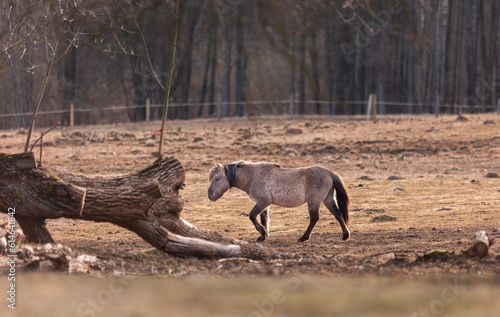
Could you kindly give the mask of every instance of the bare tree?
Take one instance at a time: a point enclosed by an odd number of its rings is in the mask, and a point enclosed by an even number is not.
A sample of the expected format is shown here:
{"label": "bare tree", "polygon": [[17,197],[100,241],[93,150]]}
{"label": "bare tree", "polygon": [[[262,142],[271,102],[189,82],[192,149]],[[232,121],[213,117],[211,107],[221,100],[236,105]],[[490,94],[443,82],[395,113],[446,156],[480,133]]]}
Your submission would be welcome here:
{"label": "bare tree", "polygon": [[[182,71],[182,94],[181,101],[185,104],[189,102],[189,96],[191,81],[193,45],[195,29],[198,22],[201,11],[204,9],[208,1],[204,0],[202,4],[191,1],[186,1],[184,5],[185,9],[183,16],[185,21],[186,28],[185,28],[182,53],[182,60],[183,64]],[[189,106],[183,106],[182,115],[182,119],[189,119]]]}
{"label": "bare tree", "polygon": [[300,33],[299,41],[298,45],[299,55],[299,63],[298,86],[298,92],[299,96],[298,97],[299,101],[298,108],[298,114],[306,114],[306,106],[305,102],[306,98],[306,56],[306,42],[307,38],[305,28]]}
{"label": "bare tree", "polygon": [[[309,50],[311,61],[312,82],[313,98],[314,100],[319,101],[320,99],[320,88],[319,77],[318,56],[319,54],[318,49],[316,31],[310,32],[311,46],[310,50]],[[316,108],[315,110],[316,114],[321,114],[321,104],[316,102]]]}
{"label": "bare tree", "polygon": [[[236,90],[235,94],[236,104],[236,116],[243,116],[243,106],[246,77],[247,64],[249,55],[248,54],[245,47],[245,37],[251,27],[250,18],[253,12],[253,1],[239,1],[237,9],[237,18],[235,31],[236,39]],[[243,5],[244,2],[247,5]]]}
{"label": "bare tree", "polygon": [[[214,103],[215,89],[216,64],[217,58],[217,48],[218,20],[217,15],[212,5],[207,9],[211,12],[208,17],[209,18],[208,29],[207,46],[201,91],[200,104],[204,103],[206,94],[208,89],[209,94],[208,101],[210,103],[208,111],[208,116],[213,116],[215,111]],[[203,106],[200,105],[198,113],[198,117],[201,117],[203,113]]]}
{"label": "bare tree", "polygon": [[[49,3],[48,8],[41,6],[33,17],[39,25],[43,26],[43,35],[40,35],[45,46],[45,59],[46,69],[38,95],[35,104],[34,109],[28,131],[25,146],[25,152],[28,151],[31,135],[37,119],[38,112],[41,106],[53,65],[56,61],[56,55],[59,58],[66,55],[74,46],[78,36],[78,32],[73,32],[71,37],[67,38],[65,43],[61,41],[62,34],[67,26],[67,21],[73,20],[75,8],[68,2],[60,2],[56,3]],[[35,37],[34,41],[39,40]],[[46,13],[48,9],[49,14]]]}
{"label": "bare tree", "polygon": [[467,69],[467,101],[469,106],[475,106],[476,102],[476,79],[477,73],[476,62],[475,35],[473,29],[473,0],[467,0],[466,9],[466,49],[467,63],[466,61]]}
{"label": "bare tree", "polygon": [[441,23],[440,24],[441,9],[441,5],[439,1],[433,1],[432,4],[433,13],[432,26],[432,41],[433,43],[432,48],[431,79],[431,101],[434,106],[434,110],[436,118],[438,116],[439,110],[438,72],[440,67],[439,64],[439,34]]}

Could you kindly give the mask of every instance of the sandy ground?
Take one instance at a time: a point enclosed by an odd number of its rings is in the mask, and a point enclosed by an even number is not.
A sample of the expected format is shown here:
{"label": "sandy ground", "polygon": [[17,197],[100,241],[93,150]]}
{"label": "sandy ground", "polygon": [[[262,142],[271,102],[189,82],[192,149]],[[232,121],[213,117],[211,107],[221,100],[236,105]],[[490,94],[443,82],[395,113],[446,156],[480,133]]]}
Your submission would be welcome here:
{"label": "sandy ground", "polygon": [[[207,199],[208,172],[214,162],[227,163],[241,159],[279,163],[286,168],[320,164],[342,175],[351,196],[351,241],[342,242],[340,226],[324,206],[320,211],[320,219],[309,242],[301,244],[296,242],[308,225],[308,214],[305,206],[294,208],[271,207],[270,239],[264,243],[268,248],[297,255],[294,259],[269,261],[227,260],[223,261],[174,257],[157,252],[133,233],[114,225],[62,219],[49,220],[47,227],[56,240],[78,252],[96,255],[110,266],[98,275],[134,277],[124,288],[103,310],[78,311],[76,315],[137,316],[152,316],[156,310],[144,315],[141,306],[126,311],[128,298],[139,292],[145,307],[171,307],[181,317],[184,304],[200,301],[201,311],[189,310],[196,316],[216,315],[217,304],[224,296],[230,307],[218,315],[229,316],[255,316],[305,316],[308,309],[318,316],[425,316],[417,309],[434,305],[434,315],[459,316],[484,316],[499,310],[497,298],[500,268],[499,243],[492,246],[490,256],[479,261],[460,257],[460,252],[469,247],[477,230],[485,230],[492,238],[499,237],[500,179],[493,174],[500,174],[500,117],[492,115],[470,115],[463,121],[454,116],[434,117],[387,117],[374,122],[366,122],[359,118],[310,117],[291,120],[284,118],[255,118],[169,122],[165,146],[167,154],[177,157],[186,168],[185,206],[181,216],[197,226],[218,231],[239,239],[254,241],[258,234],[246,215],[253,206],[244,193],[234,189],[214,204]],[[159,139],[159,121],[149,124],[60,128],[44,137],[43,165],[77,174],[96,175],[114,175],[136,172],[152,163]],[[23,297],[36,303],[36,293],[48,280],[57,281],[49,288],[64,298],[64,290],[81,284],[80,299],[95,296],[115,280],[30,274],[22,277],[26,284],[33,285]],[[0,131],[0,152],[22,153],[25,136],[22,131]],[[436,301],[450,283],[467,287],[468,296],[461,296],[441,310]],[[269,299],[274,289],[286,291],[288,300],[274,306],[273,314],[256,308],[255,301]],[[63,306],[76,313],[77,303],[69,296]],[[287,281],[299,277],[301,287],[292,292]],[[46,293],[39,302],[42,312],[50,311]],[[155,291],[179,300],[161,302]],[[241,285],[248,285],[237,300],[232,297]],[[367,302],[357,310],[351,305],[355,299]],[[176,287],[183,288],[189,295],[174,294]],[[423,256],[434,250],[445,250],[434,256]],[[23,305],[26,314],[34,310]],[[378,289],[388,290],[386,298]],[[334,297],[343,286],[346,291]],[[167,276],[183,278],[173,280]]]}

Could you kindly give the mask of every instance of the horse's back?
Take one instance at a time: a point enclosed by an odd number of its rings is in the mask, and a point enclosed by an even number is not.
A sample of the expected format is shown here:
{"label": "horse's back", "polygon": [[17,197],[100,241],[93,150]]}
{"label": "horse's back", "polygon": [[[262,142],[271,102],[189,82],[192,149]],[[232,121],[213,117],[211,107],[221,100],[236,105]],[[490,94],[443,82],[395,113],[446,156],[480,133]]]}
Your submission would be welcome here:
{"label": "horse's back", "polygon": [[279,205],[285,207],[293,207],[308,203],[321,203],[332,188],[333,182],[331,176],[331,172],[327,169],[323,167],[315,165],[311,166],[296,168],[278,168],[276,167],[267,169],[265,174],[261,175],[266,179],[266,190],[270,191],[272,196],[273,204]]}
{"label": "horse's back", "polygon": [[313,184],[321,184],[326,182],[327,184],[322,185],[326,185],[330,184],[332,172],[324,167],[318,165],[309,166],[296,168],[276,168],[276,167],[267,169],[264,174],[267,178],[274,178],[278,180],[281,185],[286,186],[293,186],[300,183],[304,183],[305,185],[309,186]]}

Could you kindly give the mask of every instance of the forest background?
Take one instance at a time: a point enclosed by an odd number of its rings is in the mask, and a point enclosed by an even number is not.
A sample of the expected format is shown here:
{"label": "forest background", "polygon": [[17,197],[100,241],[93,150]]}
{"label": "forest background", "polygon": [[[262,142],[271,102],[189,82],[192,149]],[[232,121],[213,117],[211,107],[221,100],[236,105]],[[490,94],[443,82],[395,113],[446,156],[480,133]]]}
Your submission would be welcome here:
{"label": "forest background", "polygon": [[173,1],[157,0],[126,1],[78,0],[5,0],[0,5],[0,129],[28,127],[31,112],[40,99],[41,112],[36,125],[47,126],[59,122],[68,126],[71,104],[75,110],[75,124],[89,124],[143,121],[146,117],[146,102],[152,103],[150,119],[159,119],[165,94],[155,77],[165,86],[176,25],[178,29],[177,52],[174,62],[168,119],[183,119],[220,116],[284,115],[289,113],[289,100],[293,100],[295,114],[352,115],[365,113],[369,94],[377,94],[379,113],[433,113],[482,112],[496,109],[500,85],[499,34],[500,2],[492,0],[372,0],[310,0],[181,0],[176,20]]}

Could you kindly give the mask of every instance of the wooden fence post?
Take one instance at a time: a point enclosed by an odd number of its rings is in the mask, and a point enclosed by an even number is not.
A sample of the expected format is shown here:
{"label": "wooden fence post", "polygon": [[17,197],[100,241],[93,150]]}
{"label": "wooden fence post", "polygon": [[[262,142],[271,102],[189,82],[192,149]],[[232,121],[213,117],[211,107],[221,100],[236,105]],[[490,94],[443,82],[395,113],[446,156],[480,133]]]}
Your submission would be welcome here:
{"label": "wooden fence post", "polygon": [[74,127],[74,103],[71,103],[70,106],[70,121],[69,123],[70,127]]}
{"label": "wooden fence post", "polygon": [[373,94],[370,94],[369,96],[367,108],[366,115],[366,121],[369,121],[373,103]]}
{"label": "wooden fence post", "polygon": [[377,115],[377,95],[375,94],[373,94],[372,103],[373,103],[372,108],[372,118],[375,122]]}
{"label": "wooden fence post", "polygon": [[221,101],[221,97],[219,93],[217,96],[217,116],[218,120],[221,120],[221,112],[222,108]]}
{"label": "wooden fence post", "polygon": [[290,118],[292,119],[294,115],[294,98],[293,93],[290,93],[290,106],[289,104],[290,110],[289,108],[290,112]]}
{"label": "wooden fence post", "polygon": [[146,101],[146,122],[150,122],[150,98],[147,98]]}
{"label": "wooden fence post", "polygon": [[435,117],[438,118],[440,109],[439,96],[439,94],[436,94],[435,107]]}
{"label": "wooden fence post", "polygon": [[376,119],[377,111],[377,98],[376,94],[370,94],[369,96],[367,109],[366,114],[366,120],[369,121],[370,119],[370,113],[372,117],[372,121]]}

